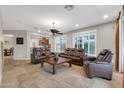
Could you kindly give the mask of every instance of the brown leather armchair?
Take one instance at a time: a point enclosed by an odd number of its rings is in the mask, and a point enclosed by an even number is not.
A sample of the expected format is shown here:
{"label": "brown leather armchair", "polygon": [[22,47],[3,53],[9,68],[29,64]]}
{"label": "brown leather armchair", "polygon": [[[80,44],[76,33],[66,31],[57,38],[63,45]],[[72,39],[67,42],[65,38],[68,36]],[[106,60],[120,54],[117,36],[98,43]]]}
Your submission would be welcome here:
{"label": "brown leather armchair", "polygon": [[112,60],[113,54],[110,50],[106,49],[104,49],[104,50],[100,52],[97,58],[91,57],[87,57],[87,58],[84,62],[83,68],[86,74],[89,78],[96,77],[100,77],[105,78],[109,80],[113,79],[112,78],[113,68]]}

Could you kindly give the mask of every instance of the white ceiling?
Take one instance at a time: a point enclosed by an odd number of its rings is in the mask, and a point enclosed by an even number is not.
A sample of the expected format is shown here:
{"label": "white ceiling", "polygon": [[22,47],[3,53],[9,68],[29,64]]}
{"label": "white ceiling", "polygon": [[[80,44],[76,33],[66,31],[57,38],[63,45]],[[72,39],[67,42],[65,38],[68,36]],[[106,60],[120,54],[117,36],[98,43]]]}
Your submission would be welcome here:
{"label": "white ceiling", "polygon": [[[52,22],[53,22],[57,23],[55,24],[57,29],[61,30],[61,32],[66,32],[81,28],[98,24],[104,23],[115,20],[115,19],[118,15],[119,11],[121,10],[121,6],[114,5],[108,6],[99,5],[95,6],[91,5],[81,5],[77,6],[77,4],[74,9],[70,11],[67,11],[64,7],[64,5],[43,5],[35,5],[19,6],[15,5],[17,6],[0,6],[1,10],[3,27],[4,30],[21,30],[34,31],[38,31],[39,28],[43,34],[47,34],[48,31],[49,33],[48,29],[50,29]],[[109,16],[109,18],[105,19],[103,19],[103,16],[106,14],[110,15]],[[75,24],[79,24],[80,25],[79,27],[75,27]]]}

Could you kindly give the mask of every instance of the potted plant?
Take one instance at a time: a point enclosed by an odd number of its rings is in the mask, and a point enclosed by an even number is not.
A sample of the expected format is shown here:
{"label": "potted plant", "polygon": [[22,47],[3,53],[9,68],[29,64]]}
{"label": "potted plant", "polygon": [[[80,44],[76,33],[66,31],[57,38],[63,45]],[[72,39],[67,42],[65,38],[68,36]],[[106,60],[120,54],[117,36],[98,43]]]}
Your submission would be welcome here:
{"label": "potted plant", "polygon": [[59,55],[60,54],[56,53],[54,55],[54,60],[57,61],[58,61]]}

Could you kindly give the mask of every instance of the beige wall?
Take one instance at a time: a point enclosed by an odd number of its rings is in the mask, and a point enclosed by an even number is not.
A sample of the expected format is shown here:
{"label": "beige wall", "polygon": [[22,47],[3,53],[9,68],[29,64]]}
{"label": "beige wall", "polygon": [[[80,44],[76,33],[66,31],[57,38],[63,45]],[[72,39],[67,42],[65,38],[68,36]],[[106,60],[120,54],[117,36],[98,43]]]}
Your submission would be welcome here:
{"label": "beige wall", "polygon": [[1,19],[0,22],[0,83],[1,85],[2,78],[3,66],[3,46],[2,48],[3,44],[3,37],[1,24]]}
{"label": "beige wall", "polygon": [[[3,36],[4,42],[4,49],[9,49],[13,47],[14,43],[13,39],[14,41],[14,38],[13,37],[9,37]],[[8,42],[5,42],[6,41]]]}

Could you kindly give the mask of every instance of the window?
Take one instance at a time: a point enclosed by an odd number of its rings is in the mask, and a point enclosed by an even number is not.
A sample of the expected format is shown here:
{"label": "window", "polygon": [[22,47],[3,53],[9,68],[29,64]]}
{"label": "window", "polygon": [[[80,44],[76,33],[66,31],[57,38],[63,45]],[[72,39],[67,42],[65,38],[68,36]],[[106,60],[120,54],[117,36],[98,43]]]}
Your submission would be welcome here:
{"label": "window", "polygon": [[73,44],[74,48],[82,48],[83,44],[82,46],[83,42],[82,44],[82,35],[78,34],[74,34],[74,39],[73,37],[74,45]]}
{"label": "window", "polygon": [[93,55],[96,54],[96,31],[85,31],[87,32],[78,33],[74,34],[73,37],[73,47],[76,48],[84,48],[86,53],[89,55]]}
{"label": "window", "polygon": [[59,37],[55,37],[55,51],[58,52],[62,52],[66,49],[67,43],[67,41],[66,36],[61,36]]}
{"label": "window", "polygon": [[96,54],[96,36],[95,32],[85,32],[83,38],[84,38],[83,42],[84,44],[84,48],[86,53],[89,54],[93,55]]}

